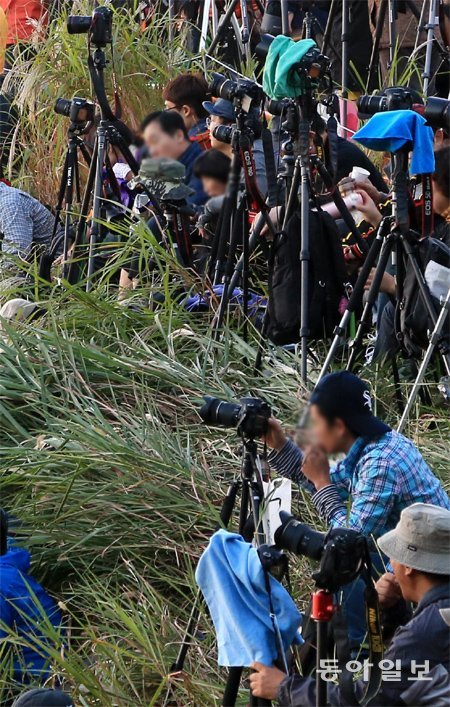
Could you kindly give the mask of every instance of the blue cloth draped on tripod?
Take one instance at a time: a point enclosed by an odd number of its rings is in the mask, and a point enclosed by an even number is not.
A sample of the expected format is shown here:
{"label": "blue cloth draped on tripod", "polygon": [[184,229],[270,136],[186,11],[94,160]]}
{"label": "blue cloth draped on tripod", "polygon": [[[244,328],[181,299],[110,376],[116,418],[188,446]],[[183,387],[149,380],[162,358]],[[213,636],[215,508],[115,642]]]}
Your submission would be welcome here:
{"label": "blue cloth draped on tripod", "polygon": [[412,142],[411,173],[416,174],[426,174],[434,172],[435,166],[433,147],[434,137],[432,128],[426,125],[426,119],[414,111],[408,110],[399,110],[376,113],[353,137],[355,141],[370,149],[377,151],[387,151],[395,153],[403,148],[408,142]]}
{"label": "blue cloth draped on tripod", "polygon": [[[211,538],[208,546],[201,557],[196,571],[196,580],[208,606],[217,636],[219,665],[231,667],[249,666],[256,660],[270,666],[277,658],[277,641],[270,613],[269,601],[263,568],[256,549],[239,535],[222,529],[215,533]],[[284,651],[290,646],[296,637],[302,617],[290,595],[279,582],[269,575],[273,606],[283,645]]]}

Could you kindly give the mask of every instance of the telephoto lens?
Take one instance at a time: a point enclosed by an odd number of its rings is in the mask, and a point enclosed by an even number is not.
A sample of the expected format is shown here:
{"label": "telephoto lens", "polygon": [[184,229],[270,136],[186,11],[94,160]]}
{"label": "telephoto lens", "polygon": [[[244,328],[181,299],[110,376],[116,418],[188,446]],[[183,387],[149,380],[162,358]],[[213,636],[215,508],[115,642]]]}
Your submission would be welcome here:
{"label": "telephoto lens", "polygon": [[204,396],[205,403],[200,410],[199,413],[203,421],[208,424],[222,426],[232,428],[236,428],[241,409],[241,405],[236,403],[230,403],[211,396]]}
{"label": "telephoto lens", "polygon": [[214,127],[212,135],[217,140],[224,143],[231,144],[233,138],[234,126],[220,125]]}
{"label": "telephoto lens", "polygon": [[276,546],[294,553],[298,555],[304,555],[314,560],[320,560],[325,544],[325,534],[314,530],[308,525],[297,520],[295,517],[284,511],[280,511],[280,516],[281,524],[275,533],[274,537]]}
{"label": "telephoto lens", "polygon": [[81,16],[69,15],[67,18],[67,30],[69,34],[83,34],[88,32],[91,26],[92,20],[92,16]]}
{"label": "telephoto lens", "polygon": [[210,396],[204,396],[205,403],[198,413],[206,424],[221,426],[228,428],[236,428],[241,435],[250,439],[255,439],[263,436],[267,432],[268,426],[268,421],[271,415],[271,408],[266,402],[260,399],[248,397],[241,399],[239,404],[226,402]]}
{"label": "telephoto lens", "polygon": [[212,74],[213,78],[209,85],[209,89],[212,95],[218,98],[222,98],[226,100],[232,101],[235,95],[235,91],[236,87],[235,83],[221,74],[214,72]]}
{"label": "telephoto lens", "polygon": [[423,115],[427,121],[428,124],[435,129],[440,128],[444,130],[448,134],[450,134],[450,101],[446,99],[438,97],[430,97],[427,101]]}

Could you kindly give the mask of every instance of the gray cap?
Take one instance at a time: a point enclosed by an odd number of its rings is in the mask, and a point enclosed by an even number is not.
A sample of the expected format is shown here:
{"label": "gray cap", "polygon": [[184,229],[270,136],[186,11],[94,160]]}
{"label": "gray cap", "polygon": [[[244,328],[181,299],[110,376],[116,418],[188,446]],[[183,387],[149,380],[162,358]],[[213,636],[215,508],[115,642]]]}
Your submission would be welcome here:
{"label": "gray cap", "polygon": [[34,302],[21,298],[15,298],[8,301],[0,307],[0,331],[1,329],[1,320],[15,321],[22,322],[27,320],[33,313],[37,309],[38,305]]}
{"label": "gray cap", "polygon": [[378,544],[380,548],[389,558],[409,567],[425,572],[442,575],[450,575],[450,510],[430,504],[416,503],[403,510],[396,528],[388,532],[378,539]]}
{"label": "gray cap", "polygon": [[450,627],[450,608],[442,608],[444,609],[440,609],[440,614],[443,619],[448,626]]}
{"label": "gray cap", "polygon": [[128,185],[131,190],[143,185],[153,193],[157,199],[183,200],[196,193],[192,189],[185,184],[186,171],[184,165],[176,160],[165,158],[147,158],[142,161],[138,175],[131,180]]}
{"label": "gray cap", "polygon": [[21,694],[14,702],[12,707],[74,707],[74,703],[70,695],[59,690],[36,688]]}

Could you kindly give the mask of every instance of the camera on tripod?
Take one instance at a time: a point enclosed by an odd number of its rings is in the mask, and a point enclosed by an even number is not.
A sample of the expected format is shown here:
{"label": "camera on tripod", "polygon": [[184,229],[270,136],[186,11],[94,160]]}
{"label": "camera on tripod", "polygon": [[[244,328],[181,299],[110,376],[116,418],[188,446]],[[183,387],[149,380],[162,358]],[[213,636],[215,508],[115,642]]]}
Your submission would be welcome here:
{"label": "camera on tripod", "polygon": [[266,402],[258,398],[246,397],[242,398],[238,403],[231,403],[209,396],[204,396],[205,403],[200,410],[199,413],[203,421],[207,424],[220,426],[228,428],[236,428],[240,435],[249,439],[255,439],[262,436],[267,432],[268,426],[268,421],[271,416],[271,408]]}
{"label": "camera on tripod", "polygon": [[319,569],[313,572],[312,576],[318,587],[333,592],[357,578],[363,569],[368,555],[368,548],[366,538],[356,531],[348,528],[334,528],[325,533],[316,531],[306,524],[302,523],[286,512],[280,511],[280,518],[282,523],[275,533],[276,547],[290,551],[298,555],[303,555],[320,562]]}
{"label": "camera on tripod", "polygon": [[[331,65],[329,58],[321,52],[317,46],[308,49],[297,63],[293,65],[289,73],[292,75],[298,75],[304,79],[308,79],[313,83],[318,85],[326,79],[329,80],[330,69]],[[262,61],[266,60],[271,45],[275,37],[269,34],[262,34],[258,44],[255,49],[256,56]]]}
{"label": "camera on tripod", "polygon": [[90,42],[98,47],[104,47],[113,42],[112,25],[113,11],[105,6],[94,8],[92,16],[83,16],[69,15],[67,18],[67,29],[69,34],[81,34],[88,33]]}
{"label": "camera on tripod", "polygon": [[413,110],[422,115],[433,129],[441,128],[450,134],[450,101],[446,99],[437,97],[429,97],[425,105],[419,93],[413,90],[399,87],[386,88],[380,95],[363,95],[357,100],[357,105],[359,113],[366,116],[372,116],[379,112],[385,112],[399,110]]}
{"label": "camera on tripod", "polygon": [[62,98],[57,99],[54,109],[57,114],[67,117],[75,124],[80,125],[94,121],[95,115],[95,104],[85,98],[73,97],[71,100]]}
{"label": "camera on tripod", "polygon": [[371,116],[379,112],[385,112],[397,110],[414,110],[413,106],[417,104],[424,104],[420,96],[417,92],[407,89],[399,87],[386,88],[380,95],[365,95],[360,97],[357,101],[358,111],[363,114]]}
{"label": "camera on tripod", "polygon": [[214,97],[221,98],[232,102],[239,101],[241,102],[247,99],[252,103],[257,103],[261,101],[263,96],[262,89],[255,83],[248,79],[240,78],[236,81],[232,81],[221,74],[214,72],[212,74],[213,78],[209,86],[209,90]]}

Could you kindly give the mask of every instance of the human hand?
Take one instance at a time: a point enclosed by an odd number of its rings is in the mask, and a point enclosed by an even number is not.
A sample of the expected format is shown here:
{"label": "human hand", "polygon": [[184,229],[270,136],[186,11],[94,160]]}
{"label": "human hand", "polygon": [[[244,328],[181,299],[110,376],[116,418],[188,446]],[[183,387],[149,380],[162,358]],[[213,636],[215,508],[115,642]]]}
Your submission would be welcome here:
{"label": "human hand", "polygon": [[377,206],[382,198],[386,196],[386,195],[378,191],[378,189],[373,185],[368,176],[359,174],[352,178],[356,187],[365,191],[370,197]]}
{"label": "human hand", "polygon": [[277,698],[280,685],[286,676],[287,675],[276,667],[270,667],[258,662],[255,662],[250,666],[253,671],[250,676],[250,686],[252,694],[256,697],[264,698],[269,700],[273,700]]}
{"label": "human hand", "polygon": [[362,203],[357,205],[357,210],[362,213],[366,221],[367,221],[376,228],[382,220],[382,216],[375,203],[366,191],[362,189],[357,189],[356,192],[360,195],[362,199]]}
{"label": "human hand", "polygon": [[277,451],[281,450],[284,446],[286,442],[286,436],[284,432],[280,422],[274,418],[272,416],[268,421],[267,431],[263,438],[263,440],[268,447]]}
{"label": "human hand", "polygon": [[[395,278],[389,273],[385,272],[383,275],[380,286],[380,292],[383,292],[389,295],[395,296],[396,288],[395,282]],[[365,290],[369,290],[372,284],[376,270],[374,267],[370,272],[367,280],[365,284]]]}
{"label": "human hand", "polygon": [[324,450],[319,445],[313,445],[305,449],[302,470],[303,474],[313,483],[317,491],[326,486],[330,485],[331,481],[329,472],[330,470],[328,458]]}
{"label": "human hand", "polygon": [[394,574],[390,572],[387,572],[378,579],[375,585],[378,596],[379,602],[382,607],[388,608],[394,606],[402,597],[400,586]]}

